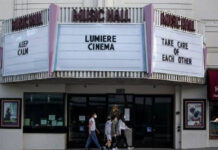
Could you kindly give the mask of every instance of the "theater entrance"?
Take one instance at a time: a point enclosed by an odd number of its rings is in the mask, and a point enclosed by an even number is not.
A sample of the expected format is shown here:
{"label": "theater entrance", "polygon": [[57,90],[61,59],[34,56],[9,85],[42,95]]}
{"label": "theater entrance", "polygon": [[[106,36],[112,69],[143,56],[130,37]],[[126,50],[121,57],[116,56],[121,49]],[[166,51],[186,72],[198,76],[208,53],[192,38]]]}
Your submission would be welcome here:
{"label": "theater entrance", "polygon": [[82,95],[78,95],[68,94],[68,122],[67,145],[68,148],[84,148],[85,144],[88,134],[88,122],[91,112],[96,112],[98,116],[96,120],[97,128],[102,132],[98,136],[99,141],[102,146],[104,143],[104,125],[106,121],[107,116],[111,114],[114,109],[118,109],[120,112],[125,114],[126,124],[134,130],[130,136],[132,146],[137,147],[173,147],[173,97],[171,96],[159,95],[161,96],[139,95],[134,95],[124,94],[126,95],[106,94],[88,95],[84,94]]}

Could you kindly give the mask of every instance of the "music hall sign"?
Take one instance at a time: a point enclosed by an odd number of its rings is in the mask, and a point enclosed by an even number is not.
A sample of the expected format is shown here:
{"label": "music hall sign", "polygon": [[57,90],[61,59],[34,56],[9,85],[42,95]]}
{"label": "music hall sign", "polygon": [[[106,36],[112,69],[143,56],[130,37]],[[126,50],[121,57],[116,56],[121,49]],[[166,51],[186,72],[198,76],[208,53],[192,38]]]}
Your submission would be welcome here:
{"label": "music hall sign", "polygon": [[161,25],[163,25],[171,28],[185,30],[183,31],[195,32],[195,26],[194,21],[181,16],[171,15],[173,14],[167,14],[161,13]]}
{"label": "music hall sign", "polygon": [[128,9],[109,9],[105,11],[104,9],[82,9],[78,10],[74,9],[72,11],[72,18],[73,22],[109,22],[126,23],[130,22],[129,13],[128,14]]}
{"label": "music hall sign", "polygon": [[39,13],[36,13],[20,17],[16,18],[12,20],[12,31],[16,31],[32,27],[39,26],[43,24],[42,19],[42,14],[38,12]]}

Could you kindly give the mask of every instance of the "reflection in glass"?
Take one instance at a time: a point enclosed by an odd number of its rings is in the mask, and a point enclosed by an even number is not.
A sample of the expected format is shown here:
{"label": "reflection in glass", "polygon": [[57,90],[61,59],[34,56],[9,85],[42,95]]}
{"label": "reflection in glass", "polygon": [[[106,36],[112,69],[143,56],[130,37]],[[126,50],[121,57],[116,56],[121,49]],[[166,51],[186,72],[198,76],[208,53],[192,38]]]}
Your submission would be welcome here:
{"label": "reflection in glass", "polygon": [[37,127],[62,126],[64,126],[64,96],[63,94],[49,93],[25,93],[24,96],[24,109],[25,111],[24,126]]}
{"label": "reflection in glass", "polygon": [[218,137],[218,102],[211,102],[210,105],[210,116],[209,129],[209,133],[210,137]]}

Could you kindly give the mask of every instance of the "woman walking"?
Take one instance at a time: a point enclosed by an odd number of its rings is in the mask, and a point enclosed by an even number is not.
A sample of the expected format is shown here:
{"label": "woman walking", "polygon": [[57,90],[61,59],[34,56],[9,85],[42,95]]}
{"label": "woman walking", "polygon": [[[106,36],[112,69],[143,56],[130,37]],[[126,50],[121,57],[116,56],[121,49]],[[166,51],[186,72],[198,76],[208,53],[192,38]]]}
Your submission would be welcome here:
{"label": "woman walking", "polygon": [[127,141],[126,134],[125,136],[125,131],[126,129],[131,130],[131,129],[127,127],[125,123],[124,114],[121,114],[118,124],[119,138],[119,145],[123,139],[125,146],[123,146],[127,148],[128,147],[129,148]]}
{"label": "woman walking", "polygon": [[96,135],[96,131],[99,135],[100,133],[99,131],[96,127],[95,119],[97,118],[97,114],[96,113],[92,113],[92,115],[89,121],[89,134],[88,138],[86,142],[85,149],[88,150],[88,148],[91,142],[93,141],[98,148],[98,150],[101,150],[101,147],[98,141],[98,139]]}

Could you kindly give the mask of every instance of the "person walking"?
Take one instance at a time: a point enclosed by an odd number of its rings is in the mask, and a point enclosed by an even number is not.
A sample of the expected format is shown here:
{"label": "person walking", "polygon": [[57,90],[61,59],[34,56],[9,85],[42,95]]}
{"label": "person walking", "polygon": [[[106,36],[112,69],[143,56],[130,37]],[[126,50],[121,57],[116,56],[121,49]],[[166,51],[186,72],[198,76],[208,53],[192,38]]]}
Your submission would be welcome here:
{"label": "person walking", "polygon": [[117,149],[117,143],[118,129],[118,123],[117,116],[113,116],[112,121],[111,129],[112,141],[112,149]]}
{"label": "person walking", "polygon": [[111,118],[112,117],[108,116],[107,121],[105,124],[105,134],[107,139],[106,146],[107,149],[110,149],[111,145],[112,138],[111,135],[111,129],[112,123]]}
{"label": "person walking", "polygon": [[99,135],[100,134],[99,130],[96,128],[96,124],[95,119],[97,118],[97,114],[96,113],[92,113],[92,115],[90,119],[89,120],[89,127],[88,125],[89,129],[89,134],[88,138],[86,142],[85,149],[88,150],[88,148],[91,142],[93,141],[97,147],[99,149],[97,150],[101,150],[101,147],[98,141],[98,139],[96,135],[96,131]]}
{"label": "person walking", "polygon": [[129,149],[130,149],[128,143],[127,144],[127,139],[125,134],[125,130],[127,129],[131,131],[133,131],[131,129],[127,127],[125,123],[124,114],[121,114],[118,124],[119,138],[119,142],[118,143],[119,145],[122,141],[123,139],[125,146],[123,146]]}

